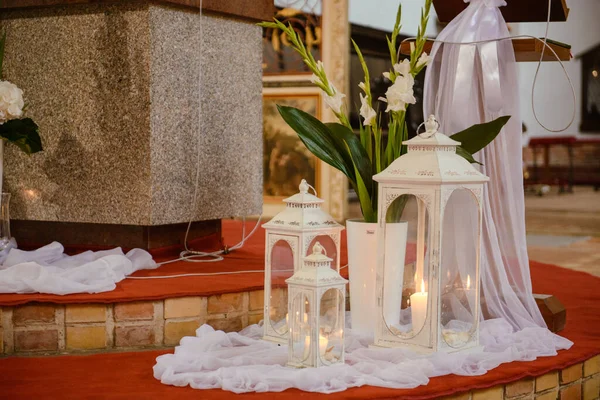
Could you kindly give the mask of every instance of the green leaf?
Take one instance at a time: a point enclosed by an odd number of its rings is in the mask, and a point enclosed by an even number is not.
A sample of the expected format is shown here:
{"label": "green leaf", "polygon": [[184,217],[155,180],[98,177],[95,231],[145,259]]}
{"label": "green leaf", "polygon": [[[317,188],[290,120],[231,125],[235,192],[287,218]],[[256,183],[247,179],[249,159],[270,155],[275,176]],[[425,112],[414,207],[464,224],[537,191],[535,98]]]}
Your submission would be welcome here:
{"label": "green leaf", "polygon": [[469,153],[474,154],[481,150],[494,140],[510,118],[510,116],[502,116],[490,122],[474,125],[466,129],[451,136],[450,137],[455,140],[461,142],[461,147]]}
{"label": "green leaf", "polygon": [[296,108],[277,105],[279,112],[285,121],[298,135],[301,140],[305,145],[313,154],[324,162],[339,170],[351,180],[353,184],[356,184],[356,177],[351,158],[344,146],[340,146],[341,139],[336,139],[327,126],[311,115],[303,111]]}
{"label": "green leaf", "polygon": [[0,137],[14,144],[29,155],[43,150],[41,139],[39,135],[37,124],[29,118],[24,119],[17,119],[8,121],[0,126]]}
{"label": "green leaf", "polygon": [[373,183],[372,176],[373,176],[371,163],[367,152],[354,132],[345,126],[338,123],[327,123],[326,126],[332,132],[334,136],[342,139],[351,157],[353,165],[357,172],[361,177],[368,192],[371,193]]}
{"label": "green leaf", "polygon": [[374,203],[368,190],[367,190],[363,181],[359,174],[357,174],[357,184],[353,186],[359,198],[361,209],[365,222],[377,222],[376,212],[374,212],[373,205]]}
{"label": "green leaf", "polygon": [[456,154],[464,158],[469,162],[472,163],[476,163],[482,165],[484,165],[483,164],[474,159],[473,155],[463,148],[464,147],[458,146],[456,149]]}

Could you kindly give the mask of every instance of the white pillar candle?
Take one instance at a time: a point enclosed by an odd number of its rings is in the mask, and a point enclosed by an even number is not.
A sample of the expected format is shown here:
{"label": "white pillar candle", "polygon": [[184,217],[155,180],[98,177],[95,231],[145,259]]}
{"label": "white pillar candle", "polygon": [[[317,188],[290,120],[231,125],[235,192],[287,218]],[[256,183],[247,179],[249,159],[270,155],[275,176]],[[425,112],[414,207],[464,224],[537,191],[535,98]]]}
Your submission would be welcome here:
{"label": "white pillar candle", "polygon": [[467,308],[471,318],[466,319],[465,322],[473,323],[475,318],[474,314],[477,307],[475,303],[476,301],[476,290],[471,288],[471,284],[470,275],[467,275],[467,282],[465,291],[466,300],[468,304]]}
{"label": "white pillar candle", "polygon": [[422,280],[421,287],[421,292],[417,292],[410,296],[410,300],[413,332],[416,333],[420,331],[425,321],[427,314],[427,302],[428,294],[425,290],[424,280]]}
{"label": "white pillar candle", "polygon": [[326,352],[328,345],[328,338],[321,335],[319,335],[319,351],[321,356],[323,356]]}
{"label": "white pillar candle", "polygon": [[306,335],[305,337],[304,344],[304,352],[303,357],[305,361],[310,355],[310,348],[311,340],[310,335]]}

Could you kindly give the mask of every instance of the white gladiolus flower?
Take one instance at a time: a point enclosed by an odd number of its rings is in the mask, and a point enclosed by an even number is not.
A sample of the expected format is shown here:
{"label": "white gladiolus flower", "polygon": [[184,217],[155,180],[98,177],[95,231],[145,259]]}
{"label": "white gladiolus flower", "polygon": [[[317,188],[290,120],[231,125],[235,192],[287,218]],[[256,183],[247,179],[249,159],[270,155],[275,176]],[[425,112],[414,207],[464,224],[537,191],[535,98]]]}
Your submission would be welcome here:
{"label": "white gladiolus flower", "polygon": [[358,85],[358,86],[361,90],[366,91],[366,87],[364,82],[360,82]]}
{"label": "white gladiolus flower", "polygon": [[398,63],[393,66],[395,72],[403,76],[409,75],[410,73],[410,62],[407,58],[400,63]]}
{"label": "white gladiolus flower", "polygon": [[383,75],[386,79],[391,80],[390,75],[390,73],[388,72],[383,72]]}
{"label": "white gladiolus flower", "polygon": [[341,114],[341,110],[343,102],[344,97],[345,99],[345,94],[337,92],[333,87],[332,85],[333,92],[334,90],[334,95],[330,96],[325,93],[324,94],[324,99],[326,104],[337,114]]}
{"label": "white gladiolus flower", "polygon": [[423,52],[417,62],[416,67],[416,68],[420,68],[429,64],[431,57],[425,52]]}
{"label": "white gladiolus flower", "polygon": [[13,119],[17,119],[21,117],[23,113],[24,102],[23,97],[23,91],[13,84],[7,81],[0,81],[0,124],[3,124],[8,121]]}
{"label": "white gladiolus flower", "polygon": [[364,119],[363,125],[366,126],[371,125],[374,121],[377,115],[375,111],[372,107],[370,107],[366,100],[366,96],[364,98],[362,94],[360,94],[361,104],[360,113],[361,115]]}
{"label": "white gladiolus flower", "polygon": [[318,71],[323,72],[324,72],[324,65],[322,61],[320,59],[318,62],[317,60],[317,64],[316,67]]}
{"label": "white gladiolus flower", "polygon": [[319,79],[317,75],[316,74],[312,74],[311,78],[310,79],[311,83],[315,84],[315,83],[319,82]]}
{"label": "white gladiolus flower", "polygon": [[386,112],[395,111],[405,111],[407,104],[415,104],[416,102],[413,89],[414,85],[414,79],[410,73],[406,75],[398,75],[393,85],[389,87],[386,93],[386,98],[379,98],[388,104]]}

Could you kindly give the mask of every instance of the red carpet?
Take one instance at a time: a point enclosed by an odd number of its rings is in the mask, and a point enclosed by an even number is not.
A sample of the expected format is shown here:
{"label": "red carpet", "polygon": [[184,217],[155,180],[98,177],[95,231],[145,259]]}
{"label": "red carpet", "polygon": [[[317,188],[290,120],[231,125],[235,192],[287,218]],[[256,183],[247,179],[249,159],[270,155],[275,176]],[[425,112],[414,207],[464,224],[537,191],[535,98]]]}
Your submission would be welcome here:
{"label": "red carpet", "polygon": [[[88,356],[34,357],[15,357],[0,359],[0,399],[222,399],[234,397],[232,393],[217,390],[203,391],[162,385],[151,376],[155,357],[168,351],[144,352],[103,354]],[[429,399],[460,392],[511,382],[529,376],[537,376],[578,363],[600,353],[600,279],[587,274],[548,265],[532,262],[531,269],[534,292],[555,294],[567,308],[567,327],[561,334],[576,343],[570,350],[560,352],[558,356],[544,358],[531,362],[517,362],[503,365],[480,377],[445,376],[431,379],[428,385],[409,390],[395,390],[371,387],[356,388],[334,395],[321,395],[293,390],[277,393],[241,395],[245,398],[294,399]],[[163,283],[160,291],[149,287],[156,284],[152,281],[143,289],[136,289],[139,296],[144,295],[160,297],[167,284],[182,294],[209,294],[262,288],[262,273],[231,277],[177,279],[178,283]],[[106,302],[129,299],[134,300],[125,290],[139,283],[128,281],[119,285],[116,293],[70,296],[28,296],[5,295],[0,298],[1,305],[22,303],[33,297],[37,300],[48,299],[58,302]],[[234,269],[233,260],[244,258],[244,265],[234,268],[257,269],[262,268],[263,232],[258,231],[257,237],[240,252],[230,255],[227,262],[193,268],[199,271]],[[191,270],[184,265],[178,265],[168,273]],[[227,229],[234,228],[228,224]]]}

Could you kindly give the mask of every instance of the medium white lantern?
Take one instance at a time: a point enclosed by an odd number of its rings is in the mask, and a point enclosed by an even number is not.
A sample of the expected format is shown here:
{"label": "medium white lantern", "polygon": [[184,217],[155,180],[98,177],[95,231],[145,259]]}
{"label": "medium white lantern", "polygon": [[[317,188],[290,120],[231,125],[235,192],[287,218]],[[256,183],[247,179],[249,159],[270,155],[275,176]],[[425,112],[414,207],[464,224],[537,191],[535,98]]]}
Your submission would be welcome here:
{"label": "medium white lantern", "polygon": [[264,339],[270,340],[280,343],[286,343],[288,334],[288,322],[286,318],[288,298],[285,280],[290,277],[299,269],[302,259],[309,254],[310,249],[318,240],[332,259],[332,267],[338,273],[340,269],[340,236],[344,227],[336,222],[332,217],[321,209],[323,200],[309,193],[310,187],[306,181],[302,179],[299,189],[299,193],[284,200],[286,208],[263,226],[266,232],[264,302]]}
{"label": "medium white lantern", "polygon": [[288,365],[299,368],[306,367],[317,367],[344,363],[345,291],[347,281],[335,269],[331,268],[332,259],[324,254],[325,248],[317,241],[312,248],[314,253],[304,259],[303,266],[290,278],[286,280],[289,292],[288,308],[289,322],[288,349]]}
{"label": "medium white lantern", "polygon": [[[484,185],[489,179],[457,153],[458,142],[438,132],[439,125],[431,115],[425,124],[426,132],[402,143],[407,145],[407,153],[396,160],[384,171],[374,177],[379,184],[377,290],[377,324],[375,330],[375,345],[385,347],[406,347],[417,352],[426,353],[439,351],[454,352],[478,347],[480,302],[480,257],[482,218],[482,193]],[[451,232],[456,223],[468,233],[468,240],[458,242],[444,230]],[[464,217],[465,210],[470,210],[468,219]],[[461,219],[456,218],[459,207]]]}

